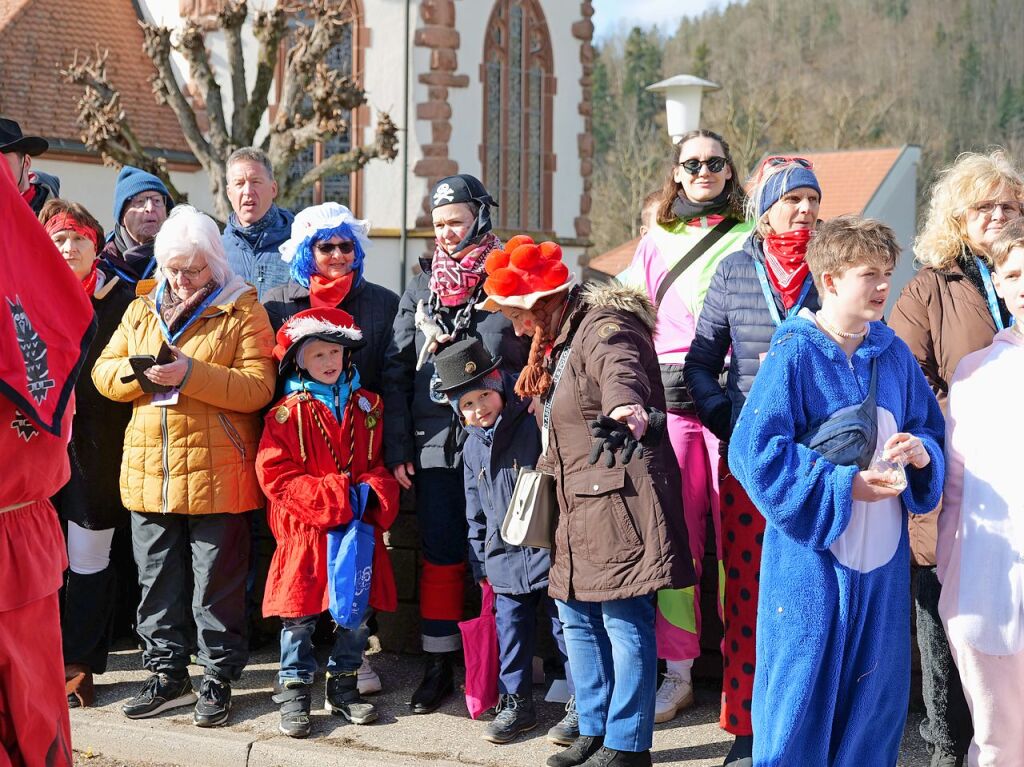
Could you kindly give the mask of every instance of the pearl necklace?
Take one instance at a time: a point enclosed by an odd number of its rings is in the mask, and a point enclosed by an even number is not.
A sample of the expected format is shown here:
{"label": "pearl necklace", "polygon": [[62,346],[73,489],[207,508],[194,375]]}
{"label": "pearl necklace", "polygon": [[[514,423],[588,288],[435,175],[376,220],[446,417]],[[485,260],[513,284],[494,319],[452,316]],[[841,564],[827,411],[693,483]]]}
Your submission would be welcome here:
{"label": "pearl necklace", "polygon": [[868,333],[869,327],[866,323],[864,330],[860,332],[847,332],[835,327],[824,318],[819,311],[815,315],[819,324],[827,331],[832,334],[841,338],[851,340],[864,338]]}

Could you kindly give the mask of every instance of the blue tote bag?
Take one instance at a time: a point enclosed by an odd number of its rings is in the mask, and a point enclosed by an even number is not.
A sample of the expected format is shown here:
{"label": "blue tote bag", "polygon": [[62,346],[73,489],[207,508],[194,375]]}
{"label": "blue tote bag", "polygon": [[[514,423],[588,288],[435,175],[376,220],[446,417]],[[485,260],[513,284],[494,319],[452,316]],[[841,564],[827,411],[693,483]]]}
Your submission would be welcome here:
{"label": "blue tote bag", "polygon": [[363,482],[350,487],[350,501],[353,519],[347,524],[327,532],[327,551],[329,610],[338,627],[355,630],[361,623],[367,610],[370,593],[375,539],[373,526],[362,520],[368,502],[370,487]]}

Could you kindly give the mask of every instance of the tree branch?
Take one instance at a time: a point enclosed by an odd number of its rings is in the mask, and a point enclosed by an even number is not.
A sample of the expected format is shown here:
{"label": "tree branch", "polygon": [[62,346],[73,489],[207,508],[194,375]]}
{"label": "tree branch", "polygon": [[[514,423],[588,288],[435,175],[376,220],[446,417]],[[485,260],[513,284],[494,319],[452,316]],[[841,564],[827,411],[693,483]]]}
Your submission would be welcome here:
{"label": "tree branch", "polygon": [[237,112],[232,125],[233,139],[238,146],[250,146],[259,127],[262,116],[267,109],[269,94],[277,64],[279,47],[286,29],[286,19],[284,9],[279,5],[270,10],[256,13],[253,22],[253,32],[259,44],[255,82],[249,97],[247,107],[240,117]]}
{"label": "tree branch", "polygon": [[248,146],[239,140],[245,135],[239,132],[243,118],[248,106],[248,95],[246,87],[246,74],[241,31],[248,13],[247,0],[226,0],[221,10],[217,15],[218,23],[224,32],[227,51],[227,58],[232,90],[231,142],[236,146]]}
{"label": "tree branch", "polygon": [[231,141],[227,129],[224,108],[220,86],[210,64],[209,54],[206,48],[204,32],[193,19],[189,19],[182,28],[179,40],[175,48],[184,55],[189,64],[191,78],[197,85],[209,119],[209,139],[214,155],[222,161],[226,159]]}

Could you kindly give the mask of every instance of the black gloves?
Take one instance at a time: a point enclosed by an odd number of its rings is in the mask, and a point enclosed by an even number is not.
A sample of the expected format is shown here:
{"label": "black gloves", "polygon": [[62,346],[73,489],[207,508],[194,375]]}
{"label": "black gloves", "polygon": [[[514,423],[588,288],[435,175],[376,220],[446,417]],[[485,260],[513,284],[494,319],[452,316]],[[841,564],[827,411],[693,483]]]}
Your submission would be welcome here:
{"label": "black gloves", "polygon": [[590,423],[591,434],[598,440],[593,446],[589,456],[589,464],[594,466],[600,458],[602,453],[606,453],[605,466],[610,469],[615,466],[617,453],[622,450],[621,465],[627,465],[635,454],[639,451],[642,458],[642,447],[653,448],[662,441],[666,425],[666,416],[661,410],[649,409],[649,418],[648,427],[642,439],[638,441],[633,436],[627,425],[603,415]]}

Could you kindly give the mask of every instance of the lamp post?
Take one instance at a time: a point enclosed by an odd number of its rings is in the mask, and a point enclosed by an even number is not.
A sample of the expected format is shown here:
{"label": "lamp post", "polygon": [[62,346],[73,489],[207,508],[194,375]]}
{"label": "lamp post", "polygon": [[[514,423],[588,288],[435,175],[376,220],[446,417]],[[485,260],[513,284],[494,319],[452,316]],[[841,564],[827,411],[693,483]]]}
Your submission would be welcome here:
{"label": "lamp post", "polygon": [[692,75],[682,74],[658,82],[647,87],[646,90],[664,94],[666,105],[667,128],[674,145],[686,133],[699,127],[700,123],[701,103],[704,93],[721,89],[718,84]]}

